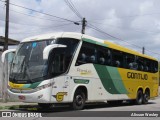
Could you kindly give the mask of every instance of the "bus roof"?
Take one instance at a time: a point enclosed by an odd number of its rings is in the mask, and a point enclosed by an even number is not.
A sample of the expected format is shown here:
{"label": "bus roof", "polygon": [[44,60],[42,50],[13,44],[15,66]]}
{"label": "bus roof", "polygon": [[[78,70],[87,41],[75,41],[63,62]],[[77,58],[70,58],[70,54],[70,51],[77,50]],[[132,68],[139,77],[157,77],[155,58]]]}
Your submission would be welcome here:
{"label": "bus roof", "polygon": [[86,35],[84,34],[72,32],[59,32],[57,33],[52,33],[39,35],[27,38],[21,41],[21,43],[24,42],[37,41],[47,39],[65,38],[74,38],[79,40],[83,40],[91,43],[96,44],[103,46],[104,46],[115,49],[117,50],[127,52],[125,53],[135,54],[135,55],[147,58],[154,60],[156,60],[156,59],[150,56],[143,54],[142,54],[138,52],[127,48],[114,43],[110,42],[109,41],[100,39]]}

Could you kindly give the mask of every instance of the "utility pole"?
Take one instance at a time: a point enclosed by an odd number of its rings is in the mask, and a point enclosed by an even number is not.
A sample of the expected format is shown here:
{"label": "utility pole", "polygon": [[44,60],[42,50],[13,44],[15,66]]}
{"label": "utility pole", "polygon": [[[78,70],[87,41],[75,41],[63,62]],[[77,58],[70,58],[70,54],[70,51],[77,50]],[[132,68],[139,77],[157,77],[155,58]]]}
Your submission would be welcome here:
{"label": "utility pole", "polygon": [[[3,80],[2,85],[2,98],[3,102],[7,102],[7,97],[8,99],[7,92],[7,85],[9,77],[8,70],[8,60],[7,62],[8,58],[8,56],[7,54],[5,62],[2,64],[4,64],[3,67],[3,72],[2,70],[3,73],[2,78],[3,76],[2,82]],[[8,41],[9,27],[9,0],[4,1],[6,2],[6,13],[5,28],[5,40],[4,47],[3,51],[8,50]]]}
{"label": "utility pole", "polygon": [[143,47],[142,50],[142,54],[145,54],[145,47]]}
{"label": "utility pole", "polygon": [[3,51],[8,50],[8,41],[9,27],[9,0],[4,1],[6,2],[6,13],[5,26],[5,40],[4,47]]}
{"label": "utility pole", "polygon": [[84,34],[85,34],[85,28],[87,20],[86,22],[85,18],[83,18],[82,23],[82,29],[81,33]]}

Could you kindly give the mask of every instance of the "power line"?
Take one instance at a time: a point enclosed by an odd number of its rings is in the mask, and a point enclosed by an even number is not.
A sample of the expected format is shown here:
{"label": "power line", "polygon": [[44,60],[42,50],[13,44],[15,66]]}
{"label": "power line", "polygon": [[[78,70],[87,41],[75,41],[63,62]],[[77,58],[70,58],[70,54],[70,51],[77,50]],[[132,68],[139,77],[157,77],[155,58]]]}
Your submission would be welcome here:
{"label": "power line", "polygon": [[[18,7],[32,11],[42,14],[52,17],[59,19],[65,20],[73,23],[77,25],[78,25],[78,23],[74,21],[64,18],[53,15],[43,12],[38,11],[33,9],[22,6],[9,2],[11,3],[8,4]],[[2,2],[6,2],[1,0],[0,0]]]}
{"label": "power line", "polygon": [[13,10],[10,9],[10,11],[20,14],[27,16],[32,17],[36,19],[40,19],[45,20],[53,21],[56,22],[54,21],[59,22],[67,22],[65,21],[56,20],[48,19],[44,18],[31,15],[20,12]]}
{"label": "power line", "polygon": [[15,6],[26,9],[39,13],[49,16],[53,17],[64,20],[69,21],[74,23],[76,22],[65,18],[63,18],[53,15],[46,13],[42,12],[29,8],[22,6],[11,3],[10,4],[14,6]]}
{"label": "power line", "polygon": [[[122,16],[118,16],[118,18],[129,18],[141,16],[148,16],[155,15],[159,15],[160,13],[145,13],[147,14],[143,14],[139,15],[141,14],[134,15]],[[111,18],[101,18],[103,19],[98,19],[88,20],[91,21],[103,21],[109,19],[113,19]]]}
{"label": "power line", "polygon": [[[46,26],[38,25],[34,25],[22,23],[12,22],[14,21],[9,21],[10,23],[15,24],[29,26],[33,26],[31,27],[35,26],[41,28],[39,26],[45,27]],[[41,19],[39,18],[37,18],[37,17],[26,14],[12,10],[9,10],[15,12],[29,16],[34,17],[38,19]],[[60,22],[68,22],[66,21],[62,21],[49,19],[43,19],[45,20],[55,21]],[[1,19],[0,20],[1,21],[5,22],[5,20]],[[44,18],[41,18],[42,19]]]}
{"label": "power line", "polygon": [[138,46],[134,44],[132,44],[128,42],[127,42],[124,40],[114,36],[106,32],[105,32],[97,27],[96,27],[91,24],[89,24],[89,27],[95,30],[108,36],[115,39],[123,41],[131,45],[141,49],[143,47]]}
{"label": "power line", "polygon": [[[27,16],[32,17],[36,19],[49,20],[50,21],[63,22],[67,22],[63,20],[64,21],[50,19],[46,18],[48,19],[42,17],[38,17],[33,15],[27,14],[17,11],[16,11],[12,9],[8,10],[12,12],[13,12]],[[4,6],[0,6],[1,9],[5,9],[1,7],[3,7]],[[76,21],[79,22],[81,21]]]}
{"label": "power line", "polygon": [[6,2],[4,0],[0,0],[2,2]]}
{"label": "power line", "polygon": [[[141,29],[138,28],[134,29],[136,28],[132,29],[127,28],[127,29],[137,31],[151,33],[157,33],[154,31],[148,31]],[[116,28],[123,29],[124,29],[124,28],[117,26],[103,23],[95,22],[93,22],[89,21],[92,23],[98,24],[111,26]]]}
{"label": "power line", "polygon": [[[83,18],[79,11],[78,11],[72,1],[70,0],[70,3],[73,7],[77,13],[78,13],[82,20],[82,18]],[[69,0],[68,0],[68,1],[69,1]]]}
{"label": "power line", "polygon": [[[129,44],[130,45],[134,46],[141,49],[144,47],[141,47],[132,43],[130,43],[124,40],[109,34],[100,29],[96,27],[91,24],[88,25],[90,26],[87,26],[99,32],[104,34],[113,38],[118,39]],[[160,55],[159,53],[155,52],[154,52],[150,50],[145,49],[145,51],[147,51],[155,54]]]}
{"label": "power line", "polygon": [[88,28],[89,27],[97,31],[107,35],[108,36],[115,39],[120,39],[107,33],[97,27],[93,26],[92,24],[88,24]]}
{"label": "power line", "polygon": [[160,55],[159,53],[154,52],[147,49],[144,50],[147,51],[151,53],[153,53],[159,55]]}
{"label": "power line", "polygon": [[[22,6],[12,3],[10,3],[11,5],[25,9],[36,12],[42,14],[53,17],[59,19],[60,19],[71,22],[77,25],[81,24],[79,23],[65,18],[62,18],[57,16],[42,12],[29,8]],[[134,44],[129,43],[112,35],[111,35],[96,27],[90,24],[89,23],[89,27],[97,31],[107,35],[108,36],[109,36],[113,38],[118,39],[127,43],[131,45],[136,46],[136,47],[141,48],[141,47]],[[73,3],[70,1],[70,2],[67,0],[65,0],[67,4],[71,9],[78,17],[82,18],[82,17],[78,11],[75,7]],[[125,16],[123,17],[127,17],[142,16],[147,15],[160,14],[158,13],[149,13],[151,14],[136,15],[129,16]],[[159,53],[153,52],[149,50],[147,50],[145,51],[151,52],[155,54],[156,54],[160,55]],[[5,2],[6,1],[0,0],[1,2]],[[28,14],[20,13],[26,15]],[[27,15],[30,16],[32,15]],[[38,18],[41,19],[43,18]],[[25,25],[27,24],[22,24]],[[62,26],[64,26],[63,24]]]}
{"label": "power line", "polygon": [[[67,25],[71,25],[73,23],[65,23],[67,24],[58,25],[49,27],[45,27],[41,28],[41,30],[44,29],[53,28],[62,27]],[[15,33],[9,33],[12,34],[25,34],[29,33],[29,34],[33,32],[40,32],[36,30],[30,30],[30,32],[23,32],[19,33],[21,32]]]}
{"label": "power line", "polygon": [[69,7],[78,17],[82,19],[83,17],[81,15],[75,7],[73,3],[71,2],[73,1],[65,0],[64,0],[65,2]]}
{"label": "power line", "polygon": [[84,19],[75,7],[73,3],[72,2],[71,0],[69,3],[69,0],[64,0],[65,2],[69,7],[78,17],[82,19],[81,23],[82,21],[82,28],[81,33],[84,34],[85,34],[85,32],[86,22],[87,22],[85,18]]}
{"label": "power line", "polygon": [[[41,28],[38,26],[47,27],[45,26],[39,25],[35,25],[27,24],[19,23],[11,21],[9,21],[10,23],[15,24],[27,26],[31,26],[31,27],[35,26]],[[1,21],[5,22],[5,20],[1,19],[0,20]]]}
{"label": "power line", "polygon": [[[40,13],[48,16],[55,17],[55,18],[62,19],[62,20],[65,20],[74,23],[75,25],[80,25],[80,23],[75,21],[73,21],[65,18],[62,18],[57,16],[42,12],[33,9],[22,6],[13,3],[10,3],[10,5],[13,5],[13,6],[19,7],[24,9],[30,10],[35,12]],[[74,11],[76,11],[75,9],[77,9],[75,8]],[[2,0],[0,0],[1,2]],[[84,25],[84,24],[81,24]],[[78,13],[76,12],[76,13]],[[83,28],[83,26],[82,27]],[[73,4],[73,3],[72,4]],[[71,4],[70,4],[71,5]],[[77,14],[78,15],[78,14]],[[83,22],[83,21],[82,21]]]}

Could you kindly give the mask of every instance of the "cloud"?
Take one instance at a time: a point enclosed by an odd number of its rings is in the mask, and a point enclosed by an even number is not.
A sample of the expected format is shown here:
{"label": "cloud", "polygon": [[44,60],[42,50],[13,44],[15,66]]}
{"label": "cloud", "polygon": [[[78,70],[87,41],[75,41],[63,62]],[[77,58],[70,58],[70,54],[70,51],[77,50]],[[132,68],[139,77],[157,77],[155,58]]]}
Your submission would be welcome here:
{"label": "cloud", "polygon": [[[160,16],[158,12],[160,9],[159,7],[160,1],[156,0],[122,0],[124,1],[118,0],[71,0],[74,5],[81,15],[87,19],[88,26],[86,28],[86,34],[103,39],[107,40],[111,40],[117,43],[135,50],[141,52],[141,49],[135,47],[127,44],[128,43],[121,42],[120,38],[126,41],[126,42],[135,44],[141,47],[145,46],[147,50],[153,51],[159,53],[160,37]],[[62,31],[81,32],[81,26],[78,26],[66,21],[42,14],[37,13],[33,11],[28,10],[10,5],[10,10],[15,10],[10,12],[10,37],[16,39],[21,40],[26,37],[44,33]],[[11,0],[12,3],[30,8],[41,12],[48,13],[54,16],[57,16],[75,21],[81,21],[81,19],[76,16],[70,9],[63,0]],[[101,33],[89,27],[89,23],[116,37],[120,39],[112,38],[103,33]],[[4,22],[0,20],[0,34],[4,36]],[[1,19],[5,19],[5,9],[0,8],[0,13]],[[160,58],[157,54],[146,53],[156,57]],[[28,16],[19,13],[27,14],[31,16]],[[0,2],[0,5],[4,6],[4,4]],[[50,20],[44,20],[48,18]]]}
{"label": "cloud", "polygon": [[154,6],[153,1],[146,1],[142,3],[141,3],[139,8],[140,10],[140,14],[144,14],[151,11],[149,10],[154,8]]}

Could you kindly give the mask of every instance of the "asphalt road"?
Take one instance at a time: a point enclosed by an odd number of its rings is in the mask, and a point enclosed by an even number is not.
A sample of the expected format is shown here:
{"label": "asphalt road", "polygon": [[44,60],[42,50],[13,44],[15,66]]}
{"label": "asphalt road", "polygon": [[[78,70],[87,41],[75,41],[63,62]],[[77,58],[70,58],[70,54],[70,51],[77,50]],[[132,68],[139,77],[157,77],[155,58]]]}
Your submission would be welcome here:
{"label": "asphalt road", "polygon": [[[147,117],[147,120],[153,119],[155,120],[159,119],[160,115],[160,97],[159,97],[154,100],[150,100],[148,104],[144,105],[135,105],[128,103],[124,103],[120,105],[110,105],[106,103],[96,104],[95,104],[85,105],[87,106],[83,109],[85,110],[78,111],[74,111],[70,108],[67,106],[64,107],[60,106],[54,107],[50,109],[46,110],[40,108],[36,105],[32,105],[28,106],[27,105],[23,105],[19,107],[14,107],[7,111],[21,112],[24,113],[37,113],[42,114],[42,118],[35,118],[39,120],[44,119],[43,117],[45,117],[47,118],[45,119],[54,119],[52,118],[53,116],[55,120],[56,119],[62,120],[60,119],[70,120],[75,119],[76,116],[76,120],[85,119],[83,118],[88,119],[92,117],[92,120],[106,119],[106,115],[107,117],[107,119],[112,119],[112,117],[116,117],[114,119],[122,120],[120,119],[123,118],[123,120],[124,120],[128,117],[130,117],[130,119],[136,118],[137,119],[146,120],[146,117]],[[130,115],[133,113],[139,115],[147,113],[152,114],[153,116],[154,117],[143,116],[144,117],[132,116]],[[157,115],[155,114],[159,115],[156,118],[154,115]],[[125,116],[126,114],[126,118]]]}
{"label": "asphalt road", "polygon": [[160,97],[159,97],[154,100],[150,100],[148,104],[139,105],[135,105],[127,103],[124,103],[120,105],[111,106],[107,104],[105,104],[107,105],[103,107],[103,105],[101,106],[95,106],[86,108],[84,111],[160,111]]}

